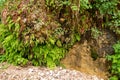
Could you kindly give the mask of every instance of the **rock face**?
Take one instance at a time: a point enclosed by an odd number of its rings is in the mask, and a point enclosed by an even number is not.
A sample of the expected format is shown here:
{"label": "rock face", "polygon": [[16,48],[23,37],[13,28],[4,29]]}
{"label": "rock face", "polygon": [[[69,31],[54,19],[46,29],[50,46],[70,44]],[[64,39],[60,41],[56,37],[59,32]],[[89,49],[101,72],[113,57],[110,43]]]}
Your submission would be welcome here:
{"label": "rock face", "polygon": [[96,52],[97,53],[99,57],[103,58],[104,57],[108,54],[113,54],[114,52],[113,48],[112,47],[116,42],[116,37],[114,33],[106,29],[106,30],[101,31],[101,34],[98,36],[99,37],[93,40],[92,38],[90,42],[89,42],[91,46],[91,48],[95,48]]}
{"label": "rock face", "polygon": [[106,55],[109,54],[113,54],[114,51],[112,47],[115,42],[116,42],[116,38],[113,33],[107,30],[103,30],[101,31],[102,35],[101,33],[97,38],[93,38],[89,36],[89,40],[87,36],[86,40],[85,38],[82,43],[80,42],[81,43],[76,43],[69,51],[65,58],[60,62],[63,63],[66,68],[76,69],[82,72],[88,73],[89,74],[96,75],[105,79],[107,79],[108,75],[108,64],[105,58]]}

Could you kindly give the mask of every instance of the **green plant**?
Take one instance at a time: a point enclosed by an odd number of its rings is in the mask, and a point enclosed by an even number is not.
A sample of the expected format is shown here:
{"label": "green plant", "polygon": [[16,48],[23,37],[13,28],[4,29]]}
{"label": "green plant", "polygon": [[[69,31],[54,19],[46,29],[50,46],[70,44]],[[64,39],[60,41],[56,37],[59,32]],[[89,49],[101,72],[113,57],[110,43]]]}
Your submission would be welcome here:
{"label": "green plant", "polygon": [[113,76],[109,79],[112,80],[119,80],[117,76]]}
{"label": "green plant", "polygon": [[2,7],[7,0],[0,0],[0,7]]}
{"label": "green plant", "polygon": [[116,11],[118,12],[112,14],[111,18],[108,22],[107,21],[105,25],[108,26],[110,26],[110,29],[117,34],[120,34],[120,28],[119,30],[120,23],[119,18],[120,20],[120,10]]}
{"label": "green plant", "polygon": [[[51,68],[56,67],[54,66],[60,65],[60,61],[64,56],[67,51],[68,48],[72,46],[75,42],[80,40],[80,34],[77,32],[71,33],[70,31],[72,30],[68,29],[64,29],[56,22],[50,22],[54,25],[49,25],[49,20],[48,23],[46,20],[46,25],[44,22],[40,21],[41,19],[42,18],[33,17],[29,16],[35,14],[34,11],[29,14],[29,11],[36,10],[36,5],[38,8],[39,4],[39,0],[34,7],[32,2],[31,1],[30,5],[26,4],[23,4],[26,6],[22,6],[20,1],[16,2],[18,1],[14,2],[16,3],[14,6],[13,2],[9,1],[10,7],[8,4],[8,15],[6,16],[11,16],[6,19],[6,24],[0,24],[0,43],[5,51],[4,54],[0,55],[0,61],[6,61],[10,63],[12,63],[16,65],[21,65],[23,66],[29,63],[30,63],[36,66],[41,65],[47,66]],[[62,3],[67,5],[69,3]],[[57,28],[52,28],[55,26]],[[26,20],[24,23],[23,20]],[[21,5],[21,7],[18,6]],[[37,27],[35,26],[38,25]],[[38,15],[37,13],[36,15]],[[40,10],[41,12],[41,9]],[[12,15],[13,14],[15,15]],[[38,27],[39,26],[41,27]]]}
{"label": "green plant", "polygon": [[6,52],[2,55],[0,55],[0,61],[6,61],[10,63],[12,63],[16,65],[21,64],[21,65],[25,65],[26,64],[28,60],[22,57],[23,56],[23,52],[25,52],[27,51],[23,48],[25,48],[22,42],[18,39],[19,29],[20,27],[18,23],[14,23],[14,22],[10,20],[10,16],[8,19],[8,25],[7,26],[3,24],[0,24],[0,43],[2,44],[3,48],[5,51]]}
{"label": "green plant", "polygon": [[120,78],[120,42],[119,42],[113,46],[115,52],[116,53],[112,55],[108,55],[107,58],[110,62],[111,60],[111,68],[110,69],[112,76],[110,79],[113,80],[119,80]]}
{"label": "green plant", "polygon": [[118,34],[120,34],[120,28],[119,30],[120,23],[119,18],[120,20],[120,9],[119,4],[120,6],[120,1],[118,0],[90,0],[90,4],[92,7],[92,8],[88,10],[92,17],[93,23],[94,21],[93,25],[96,27],[101,28],[105,27],[105,28],[109,29]]}
{"label": "green plant", "polygon": [[[64,57],[64,55],[66,52],[64,51],[67,51],[63,48],[57,47],[57,46],[52,43],[54,42],[49,42],[51,43],[43,44],[44,45],[37,44],[37,45],[33,47],[32,51],[34,52],[34,58],[32,60],[33,64],[36,65],[46,65],[51,68],[53,68],[57,65],[60,65],[60,59]],[[36,61],[37,60],[39,61]]]}
{"label": "green plant", "polygon": [[96,28],[92,28],[91,30],[91,34],[94,39],[96,39],[103,33],[100,31]]}
{"label": "green plant", "polygon": [[103,15],[108,14],[112,14],[116,11],[117,7],[116,7],[119,1],[120,0],[95,0],[96,5],[95,3],[94,7],[96,7],[96,9],[97,9],[101,12],[99,13]]}
{"label": "green plant", "polygon": [[[1,12],[4,7],[4,4],[8,1],[6,0],[0,0],[0,14]],[[0,16],[0,24],[1,22],[1,14]]]}
{"label": "green plant", "polygon": [[82,15],[82,12],[88,9],[91,9],[92,7],[89,1],[90,0],[80,0],[80,12]]}
{"label": "green plant", "polygon": [[[59,63],[61,58],[63,58],[66,50],[65,49],[61,47],[57,47],[55,44],[55,40],[53,38],[49,38],[49,40],[42,44],[37,40],[37,39],[33,41],[34,38],[32,38],[31,37],[30,42],[24,42],[24,41],[19,39],[19,31],[20,27],[18,23],[14,23],[9,17],[7,25],[1,24],[0,25],[0,43],[2,43],[4,50],[5,48],[5,53],[2,55],[0,55],[0,61],[6,61],[10,63],[12,63],[16,65],[26,65],[28,61],[31,61],[33,65],[37,65],[35,66],[41,65],[45,65],[46,67],[46,65],[51,68],[56,66],[57,65],[61,64]],[[32,47],[32,51],[31,49]],[[35,46],[32,46],[33,45]]]}

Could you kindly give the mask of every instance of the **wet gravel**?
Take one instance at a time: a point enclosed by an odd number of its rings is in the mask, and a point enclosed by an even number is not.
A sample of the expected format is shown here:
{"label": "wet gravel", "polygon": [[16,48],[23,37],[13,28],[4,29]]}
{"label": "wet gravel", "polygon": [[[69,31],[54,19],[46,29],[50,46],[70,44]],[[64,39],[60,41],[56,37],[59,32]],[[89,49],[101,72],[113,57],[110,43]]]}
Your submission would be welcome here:
{"label": "wet gravel", "polygon": [[92,75],[88,75],[75,70],[64,69],[60,67],[58,68],[53,69],[55,70],[51,70],[47,68],[35,67],[29,67],[25,68],[17,67],[10,67],[0,72],[0,80],[105,80],[97,77],[98,76]]}

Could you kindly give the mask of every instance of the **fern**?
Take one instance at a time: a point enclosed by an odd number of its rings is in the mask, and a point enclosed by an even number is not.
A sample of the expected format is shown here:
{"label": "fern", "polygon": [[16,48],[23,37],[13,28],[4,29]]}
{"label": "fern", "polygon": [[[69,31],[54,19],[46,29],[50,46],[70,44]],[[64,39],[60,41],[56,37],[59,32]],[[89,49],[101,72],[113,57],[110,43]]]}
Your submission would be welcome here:
{"label": "fern", "polygon": [[[18,65],[24,66],[25,65],[29,62],[33,65],[37,66],[41,65],[42,66],[46,66],[52,68],[56,66],[60,65],[60,60],[65,57],[64,56],[67,51],[68,48],[72,46],[75,42],[80,40],[80,35],[77,31],[74,35],[74,33],[69,33],[70,31],[66,31],[60,26],[56,26],[59,27],[53,30],[44,30],[49,33],[40,32],[41,35],[36,36],[38,32],[32,31],[32,27],[31,29],[30,26],[25,24],[25,28],[21,33],[19,32],[22,26],[18,23],[22,18],[21,19],[18,15],[16,18],[18,18],[18,22],[13,22],[12,18],[12,14],[11,17],[8,17],[6,22],[8,23],[4,24],[0,24],[0,43],[5,51],[4,54],[0,55],[0,61],[6,61],[13,64]],[[51,8],[51,6],[53,7],[57,10],[58,9],[62,9],[60,8],[64,5],[70,6],[71,5],[70,1],[65,0],[58,1],[60,0],[46,0],[46,2]],[[14,11],[15,9],[11,9],[11,8],[16,7],[16,10],[15,13],[18,12],[19,15],[23,15],[22,12],[20,14],[18,9],[17,11],[17,5],[18,4],[12,6],[12,2],[10,8],[10,10],[8,10],[14,13]],[[76,6],[73,6],[74,10],[75,10]],[[47,29],[47,27],[43,27],[41,28]],[[9,12],[7,13],[11,14]],[[64,39],[61,38],[65,37],[64,38]],[[26,15],[28,14],[27,12]],[[54,7],[58,7],[56,8]],[[32,21],[31,19],[30,21]],[[68,32],[68,34],[66,33]],[[60,5],[57,5],[58,4]],[[67,35],[69,36],[66,36]],[[41,37],[38,37],[39,36]]]}
{"label": "fern", "polygon": [[119,42],[113,46],[115,53],[114,55],[108,55],[107,58],[110,62],[111,60],[112,65],[111,66],[111,70],[110,68],[111,72],[112,76],[111,76],[110,80],[115,80],[113,79],[119,80],[120,78],[120,42]]}
{"label": "fern", "polygon": [[[0,33],[1,31],[0,36],[0,42],[3,46],[3,48],[5,51],[6,52],[2,55],[1,56],[1,61],[6,61],[10,63],[12,63],[16,65],[20,64],[23,65],[27,63],[27,59],[23,58],[22,57],[20,54],[20,52],[24,52],[22,48],[20,47],[24,45],[21,43],[23,42],[19,41],[18,37],[19,25],[18,24],[13,22],[10,20],[10,22],[8,22],[8,25],[0,24]],[[19,61],[20,60],[22,61]]]}

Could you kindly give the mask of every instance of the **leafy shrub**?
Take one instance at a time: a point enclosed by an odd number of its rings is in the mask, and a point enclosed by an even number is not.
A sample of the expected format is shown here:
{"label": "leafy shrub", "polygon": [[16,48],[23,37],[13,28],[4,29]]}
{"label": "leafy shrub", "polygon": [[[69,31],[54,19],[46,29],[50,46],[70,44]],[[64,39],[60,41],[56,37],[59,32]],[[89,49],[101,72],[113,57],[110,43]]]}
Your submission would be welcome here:
{"label": "leafy shrub", "polygon": [[[77,34],[73,35],[74,39],[75,39],[74,42],[66,44],[67,43],[63,43],[63,45],[61,41],[58,37],[58,35],[64,34],[64,31],[60,28],[56,29],[54,33],[55,33],[54,35],[48,34],[50,35],[47,39],[43,40],[45,39],[42,40],[43,36],[40,41],[39,39],[35,38],[34,34],[31,34],[29,36],[25,36],[25,34],[29,32],[30,33],[29,28],[27,31],[27,29],[20,35],[19,31],[21,26],[20,26],[18,22],[16,22],[12,21],[11,17],[8,17],[7,22],[7,24],[0,24],[0,42],[2,45],[5,52],[4,54],[0,55],[0,61],[6,61],[10,63],[12,63],[16,65],[20,65],[22,66],[26,65],[30,63],[36,66],[41,65],[43,65],[52,68],[58,65],[60,65],[60,61],[64,56],[69,46],[73,45],[75,42],[80,40],[80,38],[79,34]],[[25,39],[28,37],[30,39]]]}
{"label": "leafy shrub", "polygon": [[[2,55],[0,55],[0,61],[6,61],[10,63],[12,63],[16,65],[25,65],[29,62],[27,61],[31,61],[33,65],[47,65],[49,67],[54,67],[59,64],[61,58],[63,58],[65,53],[65,49],[61,47],[62,48],[60,48],[55,45],[55,41],[51,38],[50,37],[49,41],[43,44],[40,44],[37,39],[33,42],[36,44],[32,47],[32,51],[30,46],[31,44],[30,42],[26,42],[26,43],[22,40],[19,39],[19,31],[20,25],[16,23],[14,23],[10,18],[9,21],[7,24],[8,25],[0,24],[0,42],[2,43],[3,47],[3,48],[5,51],[6,52]],[[33,41],[32,39],[29,41]],[[33,52],[30,52],[31,51]]]}
{"label": "leafy shrub", "polygon": [[[90,3],[92,4],[89,4],[93,7],[89,10],[93,21],[95,22],[93,24],[95,27],[104,28],[110,29],[117,34],[120,34],[120,28],[119,30],[120,23],[119,18],[120,20],[120,6],[119,8],[120,3],[119,5],[120,1],[118,0],[91,0]],[[91,27],[93,27],[92,25]]]}
{"label": "leafy shrub", "polygon": [[119,42],[113,46],[115,52],[116,53],[112,55],[108,55],[107,58],[110,62],[111,60],[111,68],[110,69],[112,76],[110,79],[113,80],[119,80],[120,78],[120,42]]}
{"label": "leafy shrub", "polygon": [[119,1],[120,0],[95,0],[95,5],[93,6],[97,8],[95,9],[97,9],[101,12],[99,13],[104,15],[107,14],[112,14],[116,11],[117,7],[116,7]]}
{"label": "leafy shrub", "polygon": [[18,64],[25,65],[26,64],[28,60],[24,58],[23,57],[23,51],[25,53],[28,51],[24,48],[27,47],[18,39],[19,29],[20,27],[18,23],[14,23],[14,22],[10,20],[10,19],[9,17],[8,22],[9,20],[8,25],[0,24],[0,43],[2,43],[3,48],[5,51],[6,52],[2,55],[0,55],[0,61],[6,61],[10,63],[12,63],[16,65]]}

